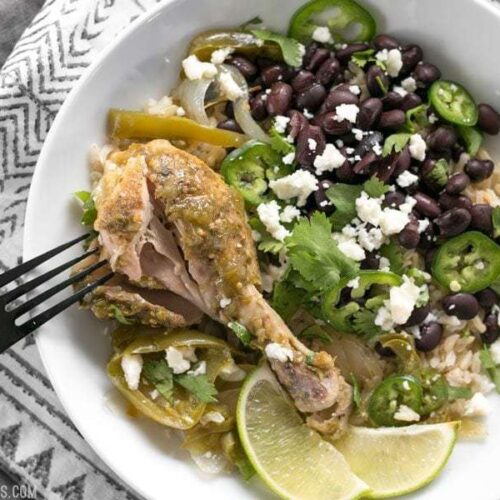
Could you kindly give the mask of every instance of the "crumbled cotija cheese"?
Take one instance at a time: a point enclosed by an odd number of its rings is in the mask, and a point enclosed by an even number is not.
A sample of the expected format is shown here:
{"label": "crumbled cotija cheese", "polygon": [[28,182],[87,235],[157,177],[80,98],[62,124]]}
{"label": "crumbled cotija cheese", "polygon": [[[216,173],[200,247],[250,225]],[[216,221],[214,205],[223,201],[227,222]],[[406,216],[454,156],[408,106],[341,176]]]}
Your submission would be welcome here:
{"label": "crumbled cotija cheese", "polygon": [[296,207],[292,205],[288,205],[283,208],[283,209],[280,216],[280,221],[284,223],[290,223],[301,215],[300,210]]}
{"label": "crumbled cotija cheese", "polygon": [[130,390],[137,390],[139,386],[141,372],[142,372],[143,363],[143,359],[141,355],[137,354],[131,354],[129,355],[124,355],[121,360],[121,367],[123,371],[127,385]]}
{"label": "crumbled cotija cheese", "polygon": [[281,134],[284,134],[285,132],[289,122],[290,122],[290,118],[287,117],[282,115],[277,115],[274,120],[274,127],[277,132]]}
{"label": "crumbled cotija cheese", "polygon": [[191,80],[196,80],[204,78],[213,78],[217,73],[217,69],[215,65],[211,63],[202,62],[198,59],[196,55],[191,55],[182,61],[182,66],[187,78]]}
{"label": "crumbled cotija cheese", "polygon": [[411,173],[410,171],[406,170],[397,177],[396,182],[399,186],[404,188],[412,185],[418,182],[419,178],[417,175]]}
{"label": "crumbled cotija cheese", "polygon": [[231,47],[227,47],[219,49],[218,49],[211,53],[211,63],[217,65],[223,64],[225,60],[228,56],[234,52],[234,49]]}
{"label": "crumbled cotija cheese", "polygon": [[323,43],[333,43],[333,39],[329,28],[325,26],[319,26],[313,31],[312,35],[312,39],[318,42]]}
{"label": "crumbled cotija cheese", "polygon": [[281,345],[277,343],[268,343],[265,348],[265,352],[266,356],[270,359],[275,359],[281,362],[285,362],[289,360],[293,360],[293,351],[288,347]]}
{"label": "crumbled cotija cheese", "polygon": [[352,123],[356,123],[358,112],[359,114],[359,107],[354,104],[342,104],[337,106],[335,111],[336,113],[335,118],[334,116],[335,121],[341,122],[346,120]]}
{"label": "crumbled cotija cheese", "polygon": [[422,162],[425,158],[427,146],[424,140],[420,134],[413,134],[410,139],[409,145],[409,149],[411,156],[415,159]]}
{"label": "crumbled cotija cheese", "polygon": [[189,370],[190,366],[190,362],[184,358],[182,352],[176,348],[171,346],[166,351],[166,358],[168,366],[171,368],[174,374],[180,374],[185,372]]}
{"label": "crumbled cotija cheese", "polygon": [[413,410],[409,407],[405,405],[400,405],[398,409],[394,415],[394,419],[401,421],[408,422],[416,422],[420,421],[420,415]]}
{"label": "crumbled cotija cheese", "polygon": [[283,241],[291,233],[280,223],[280,207],[276,201],[273,200],[269,202],[260,204],[257,208],[257,211],[259,218],[264,225],[267,231],[278,241]]}
{"label": "crumbled cotija cheese", "polygon": [[327,144],[322,154],[317,156],[314,160],[315,171],[317,175],[321,175],[326,172],[330,172],[342,166],[346,159],[338,149],[332,144]]}
{"label": "crumbled cotija cheese", "polygon": [[201,425],[204,426],[212,422],[218,424],[222,424],[225,420],[225,418],[223,414],[217,411],[209,411],[203,415],[200,420]]}
{"label": "crumbled cotija cheese", "polygon": [[279,179],[270,181],[269,186],[278,197],[280,200],[288,200],[292,198],[297,198],[297,206],[301,207],[305,205],[308,197],[318,188],[318,181],[314,175],[308,171],[300,169],[291,174]]}
{"label": "crumbled cotija cheese", "polygon": [[226,96],[230,101],[234,101],[243,96],[244,93],[241,87],[237,84],[230,72],[222,72],[219,77],[220,87],[222,94]]}
{"label": "crumbled cotija cheese", "polygon": [[408,77],[400,82],[402,86],[406,91],[411,93],[416,91],[417,90],[417,86],[415,78],[411,77]]}

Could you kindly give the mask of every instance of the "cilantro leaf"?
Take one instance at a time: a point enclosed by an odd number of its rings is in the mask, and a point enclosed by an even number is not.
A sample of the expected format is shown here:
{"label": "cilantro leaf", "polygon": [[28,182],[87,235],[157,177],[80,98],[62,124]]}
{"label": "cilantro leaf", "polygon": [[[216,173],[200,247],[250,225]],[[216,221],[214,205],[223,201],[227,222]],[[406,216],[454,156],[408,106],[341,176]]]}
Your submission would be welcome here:
{"label": "cilantro leaf", "polygon": [[480,353],[480,360],[483,367],[487,372],[490,378],[495,385],[497,393],[500,393],[500,365],[496,364],[492,356],[490,351],[487,346],[483,346],[483,348]]}
{"label": "cilantro leaf", "polygon": [[500,206],[496,206],[498,207],[493,208],[492,215],[493,233],[493,237],[496,238],[500,237]]}
{"label": "cilantro leaf", "polygon": [[428,111],[429,107],[427,104],[423,104],[410,109],[406,113],[405,129],[410,133],[414,133],[425,128],[429,126]]}
{"label": "cilantro leaf", "polygon": [[293,67],[299,67],[302,63],[303,58],[305,51],[305,47],[296,40],[270,31],[262,29],[263,30],[251,30],[251,33],[255,35],[258,38],[264,41],[268,41],[277,43],[281,49],[284,61],[289,65]]}
{"label": "cilantro leaf", "polygon": [[242,343],[242,344],[246,346],[249,345],[252,339],[252,336],[244,326],[237,322],[231,321],[233,322],[229,322],[227,326],[231,329]]}
{"label": "cilantro leaf", "polygon": [[288,142],[283,134],[277,131],[275,127],[272,127],[269,131],[270,141],[270,145],[274,150],[283,155],[286,155],[290,153],[295,151],[295,147],[289,142]]}
{"label": "cilantro leaf", "polygon": [[265,253],[277,254],[284,248],[285,244],[282,242],[273,238],[269,235],[263,235],[261,240],[258,244],[258,250],[259,250]]}
{"label": "cilantro leaf", "polygon": [[92,227],[97,217],[97,212],[94,201],[90,192],[86,191],[80,191],[75,193],[74,192],[75,197],[83,203],[83,213],[81,219],[81,224]]}
{"label": "cilantro leaf", "polygon": [[308,327],[301,332],[298,336],[300,339],[307,340],[318,340],[325,344],[329,344],[333,341],[331,337],[321,325],[315,324]]}
{"label": "cilantro leaf", "polygon": [[200,401],[206,403],[213,403],[217,401],[215,397],[217,391],[214,384],[210,382],[206,375],[198,375],[196,376],[188,374],[182,374],[175,377],[175,381],[196,397]]}
{"label": "cilantro leaf", "polygon": [[144,363],[142,372],[145,379],[152,384],[155,388],[167,401],[172,402],[174,382],[173,379],[173,372],[169,367],[165,359],[159,360],[146,360]]}
{"label": "cilantro leaf", "polygon": [[356,52],[352,55],[351,60],[352,62],[361,68],[365,68],[364,67],[368,62],[372,62],[376,60],[373,56],[375,52],[373,49],[367,49],[362,51]]}
{"label": "cilantro leaf", "polygon": [[361,309],[353,314],[353,318],[352,322],[355,330],[358,335],[366,339],[370,339],[382,333],[381,327],[375,324],[375,319],[377,315],[377,311],[373,311],[367,308],[362,307]]}
{"label": "cilantro leaf", "polygon": [[272,306],[276,311],[285,321],[289,320],[298,309],[304,301],[307,295],[307,291],[301,288],[297,288],[290,280],[286,279],[275,284],[272,297]]}
{"label": "cilantro leaf", "polygon": [[447,161],[443,158],[435,162],[434,166],[430,172],[425,175],[425,180],[433,186],[439,188],[443,188],[446,184],[448,180],[449,172],[449,166]]}
{"label": "cilantro leaf", "polygon": [[383,149],[383,156],[385,157],[391,154],[393,151],[397,153],[401,152],[406,146],[410,140],[412,134],[406,133],[398,133],[389,136],[385,141]]}
{"label": "cilantro leaf", "polygon": [[304,280],[308,282],[318,290],[324,290],[338,284],[341,277],[354,277],[359,269],[359,265],[340,251],[332,237],[332,226],[325,214],[316,211],[309,220],[302,218],[296,224],[291,235],[285,239],[291,266],[301,275]]}
{"label": "cilantro leaf", "polygon": [[110,312],[113,314],[114,319],[116,319],[120,324],[127,325],[132,325],[134,322],[126,318],[123,313],[119,308],[119,307],[112,303],[109,307]]}
{"label": "cilantro leaf", "polygon": [[379,251],[380,255],[388,259],[390,264],[390,271],[401,276],[404,272],[405,267],[404,264],[404,256],[403,251],[400,245],[391,240],[390,242],[382,246]]}
{"label": "cilantro leaf", "polygon": [[355,201],[360,195],[363,189],[362,185],[353,185],[337,183],[331,187],[326,191],[326,195],[335,206],[336,210],[330,218],[334,228],[337,230],[342,228],[353,220],[357,216]]}
{"label": "cilantro leaf", "polygon": [[369,179],[363,184],[363,189],[370,197],[374,198],[378,198],[384,195],[389,191],[390,187],[386,184],[378,179],[378,178],[374,176]]}

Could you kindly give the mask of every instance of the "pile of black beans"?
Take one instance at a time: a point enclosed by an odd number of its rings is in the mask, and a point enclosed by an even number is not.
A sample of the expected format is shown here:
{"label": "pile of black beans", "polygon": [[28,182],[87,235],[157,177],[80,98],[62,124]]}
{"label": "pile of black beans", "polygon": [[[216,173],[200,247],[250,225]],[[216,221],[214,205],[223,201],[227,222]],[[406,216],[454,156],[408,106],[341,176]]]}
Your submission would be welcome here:
{"label": "pile of black beans", "polygon": [[[492,236],[492,206],[485,204],[474,204],[462,193],[470,184],[481,182],[492,175],[495,166],[491,160],[472,158],[465,164],[464,172],[448,176],[445,185],[436,183],[433,171],[440,160],[458,161],[465,149],[465,145],[454,127],[440,119],[437,113],[431,109],[432,123],[425,136],[427,151],[424,162],[413,161],[408,147],[384,158],[373,149],[374,144],[383,145],[385,138],[399,130],[405,123],[407,111],[428,102],[427,93],[431,84],[441,78],[441,71],[435,65],[425,61],[422,48],[415,44],[404,44],[390,35],[380,34],[370,43],[355,43],[333,50],[315,42],[308,44],[301,68],[293,68],[282,63],[262,58],[251,60],[235,53],[227,62],[239,69],[247,81],[251,90],[250,106],[253,117],[265,127],[273,116],[284,115],[290,118],[287,133],[295,140],[297,164],[314,173],[314,158],[323,152],[328,142],[336,144],[347,159],[339,169],[320,177],[319,189],[311,196],[307,206],[309,212],[316,210],[331,213],[334,208],[325,204],[325,191],[335,182],[358,184],[374,175],[386,183],[394,184],[397,189],[386,194],[385,205],[395,208],[404,203],[407,194],[416,199],[411,221],[398,236],[399,243],[405,248],[423,252],[428,269],[436,248],[443,240],[473,229]],[[361,100],[347,79],[352,55],[370,48],[379,51],[385,49],[399,49],[402,54],[402,68],[397,78],[390,78],[376,63],[370,62],[363,68],[368,95]],[[461,293],[450,295],[443,303],[444,309],[462,319],[473,317],[481,305],[487,312],[485,322],[487,330],[483,337],[486,342],[494,342],[500,335],[496,313],[491,312],[492,305],[487,306],[485,296],[489,296],[489,302],[498,303],[496,293],[488,289],[475,296]],[[493,136],[500,132],[500,114],[487,103],[478,105],[479,113],[478,128]],[[421,337],[417,342],[417,349],[429,352],[438,345],[443,334],[439,323],[428,323],[421,326]],[[342,104],[356,104],[359,108],[357,123],[336,120],[336,107]],[[391,89],[409,76],[415,78],[417,89],[403,96]],[[395,184],[396,177],[408,170],[419,176],[419,181],[403,189]],[[225,109],[228,119],[218,124],[221,128],[239,131],[230,102]],[[380,267],[377,254],[368,254],[361,268],[372,269]],[[428,311],[417,309],[406,327],[421,324]],[[421,219],[429,219],[428,228],[422,233],[417,230]],[[360,129],[368,133],[358,142],[352,129]],[[316,144],[315,150],[310,149],[311,138]]]}

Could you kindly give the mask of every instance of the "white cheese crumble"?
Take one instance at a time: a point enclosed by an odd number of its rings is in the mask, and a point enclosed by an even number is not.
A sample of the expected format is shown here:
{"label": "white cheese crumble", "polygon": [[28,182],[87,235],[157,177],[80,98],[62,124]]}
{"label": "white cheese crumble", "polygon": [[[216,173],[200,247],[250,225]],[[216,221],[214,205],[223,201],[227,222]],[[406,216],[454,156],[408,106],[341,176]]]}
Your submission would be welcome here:
{"label": "white cheese crumble", "polygon": [[408,77],[400,82],[404,90],[408,92],[414,92],[417,90],[417,86],[416,81],[413,77]]}
{"label": "white cheese crumble", "polygon": [[121,367],[123,371],[127,385],[130,390],[138,390],[143,364],[143,359],[141,355],[137,354],[133,354],[129,355],[124,355],[121,360]]}
{"label": "white cheese crumble", "polygon": [[358,240],[360,245],[366,250],[370,252],[377,249],[381,247],[385,240],[384,235],[380,229],[375,227],[368,230],[364,227],[361,227],[358,233]]}
{"label": "white cheese crumble", "polygon": [[303,115],[309,120],[313,118],[314,118],[314,114],[309,111],[309,110],[305,108],[303,111]]}
{"label": "white cheese crumble", "polygon": [[292,205],[288,205],[283,208],[283,209],[280,216],[280,221],[284,223],[290,223],[301,215],[300,210],[296,207]]}
{"label": "white cheese crumble", "polygon": [[475,417],[479,417],[486,416],[490,413],[491,409],[491,404],[486,398],[483,394],[478,392],[474,394],[472,398],[465,403],[464,416]]}
{"label": "white cheese crumble", "polygon": [[425,157],[427,146],[424,140],[420,134],[413,134],[410,139],[409,145],[409,149],[411,156],[415,159],[419,161],[424,161]]}
{"label": "white cheese crumble", "polygon": [[379,269],[383,271],[390,271],[390,262],[388,258],[381,256],[379,262]]}
{"label": "white cheese crumble", "polygon": [[357,214],[360,219],[364,222],[370,223],[375,226],[378,226],[382,215],[382,198],[373,198],[369,197],[365,191],[362,191],[360,196],[355,200]]}
{"label": "white cheese crumble", "polygon": [[316,150],[317,146],[317,141],[311,138],[308,138],[308,146],[309,150],[313,152]]}
{"label": "white cheese crumble", "polygon": [[404,405],[400,405],[398,409],[394,415],[394,419],[405,422],[416,422],[420,421],[420,415],[408,406]]}
{"label": "white cheese crumble", "polygon": [[265,348],[265,352],[266,356],[270,359],[275,359],[281,362],[285,362],[289,360],[293,360],[293,351],[288,347],[281,345],[277,343],[268,343]]}
{"label": "white cheese crumble", "polygon": [[223,309],[230,305],[232,301],[230,298],[223,297],[222,300],[221,298],[219,304],[222,309]]}
{"label": "white cheese crumble", "polygon": [[269,202],[260,204],[257,208],[257,211],[259,218],[264,225],[267,231],[278,241],[283,241],[286,237],[290,235],[289,231],[280,223],[280,208],[278,204],[275,200]]}
{"label": "white cheese crumble", "polygon": [[359,288],[360,278],[359,276],[351,280],[347,283],[347,287],[349,287],[353,289]]}
{"label": "white cheese crumble", "polygon": [[317,156],[314,160],[315,171],[317,175],[321,175],[325,172],[330,172],[338,168],[343,165],[346,159],[338,149],[332,144],[327,144],[322,154]]}
{"label": "white cheese crumble", "polygon": [[294,153],[293,151],[289,153],[282,158],[282,162],[286,165],[292,165],[295,159],[295,151]]}
{"label": "white cheese crumble", "polygon": [[225,47],[227,48],[223,48],[215,50],[211,55],[211,63],[217,65],[223,64],[225,60],[228,56],[234,52],[234,48],[230,47]]}
{"label": "white cheese crumble", "polygon": [[235,382],[242,381],[246,376],[245,370],[241,369],[233,360],[232,363],[222,369],[219,373],[220,378],[226,381]]}
{"label": "white cheese crumble", "polygon": [[419,178],[418,176],[414,174],[407,170],[403,172],[397,177],[396,182],[399,186],[404,188],[412,185],[418,182]]}
{"label": "white cheese crumble", "polygon": [[190,366],[189,360],[184,359],[183,353],[178,349],[170,345],[166,351],[166,358],[168,366],[171,368],[174,374],[180,374],[185,372],[189,370]]}
{"label": "white cheese crumble", "polygon": [[422,219],[418,221],[418,232],[421,233],[425,232],[429,226],[430,225],[430,221],[427,219]]}
{"label": "white cheese crumble", "polygon": [[312,39],[318,42],[323,43],[333,43],[334,41],[329,28],[325,26],[319,26],[313,31],[312,35]]}
{"label": "white cheese crumble", "polygon": [[277,115],[274,120],[274,127],[277,132],[281,134],[284,134],[285,132],[289,122],[290,122],[290,118],[287,117],[282,115]]}
{"label": "white cheese crumble", "polygon": [[356,123],[357,116],[359,112],[359,107],[354,104],[341,104],[336,107],[334,120],[340,122],[346,120],[352,123]]}
{"label": "white cheese crumble", "polygon": [[394,78],[398,76],[401,69],[403,65],[401,51],[398,49],[392,49],[388,51],[386,64],[388,75]]}
{"label": "white cheese crumble", "polygon": [[302,169],[300,169],[291,174],[279,179],[270,181],[269,186],[278,197],[280,200],[287,200],[293,198],[297,198],[297,206],[300,207],[304,206],[310,194],[317,190],[318,186],[318,181],[314,175],[310,172]]}
{"label": "white cheese crumble", "polygon": [[227,72],[221,72],[219,79],[221,92],[231,101],[235,101],[244,95],[244,92],[240,86],[236,82],[233,77],[231,73]]}
{"label": "white cheese crumble", "polygon": [[391,287],[389,294],[389,299],[385,301],[383,306],[379,308],[374,322],[384,330],[391,330],[395,324],[404,324],[409,318],[415,306],[421,292],[421,288],[414,283],[409,277],[403,275],[403,285]]}
{"label": "white cheese crumble", "polygon": [[204,426],[212,422],[218,424],[222,424],[225,420],[225,418],[223,414],[217,411],[208,411],[201,417],[200,422],[202,426]]}
{"label": "white cheese crumble", "polygon": [[187,373],[190,375],[195,376],[205,375],[206,373],[207,368],[206,361],[201,361],[197,367],[193,370],[189,370]]}
{"label": "white cheese crumble", "polygon": [[393,86],[393,91],[400,95],[400,96],[405,97],[408,93],[403,87],[394,85],[396,86]]}
{"label": "white cheese crumble", "polygon": [[337,242],[338,249],[345,255],[350,258],[356,261],[361,261],[365,259],[366,255],[364,249],[357,243],[355,238],[349,237],[341,233],[334,233],[332,236]]}
{"label": "white cheese crumble", "polygon": [[202,62],[198,59],[196,55],[191,55],[182,61],[182,66],[187,78],[190,80],[196,80],[205,78],[209,79],[214,77],[217,73],[217,69],[215,65],[211,63]]}
{"label": "white cheese crumble", "polygon": [[360,95],[361,91],[360,87],[357,85],[350,85],[349,88],[350,92],[356,95]]}

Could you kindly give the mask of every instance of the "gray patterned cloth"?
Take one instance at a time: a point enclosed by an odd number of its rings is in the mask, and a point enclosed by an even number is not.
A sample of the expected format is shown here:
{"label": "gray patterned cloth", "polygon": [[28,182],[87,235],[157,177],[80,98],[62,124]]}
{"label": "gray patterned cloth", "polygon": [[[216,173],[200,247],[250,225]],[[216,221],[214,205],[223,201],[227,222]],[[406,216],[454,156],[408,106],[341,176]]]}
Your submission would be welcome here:
{"label": "gray patterned cloth", "polygon": [[[0,273],[20,262],[24,212],[33,171],[45,137],[58,111],[72,87],[102,48],[106,47],[119,32],[162,0],[47,0],[18,42],[0,72]],[[24,490],[10,490],[6,497],[0,482],[0,498],[30,498],[80,500],[109,500],[134,499],[139,498],[116,478],[87,445],[61,407],[41,364],[38,352],[32,338],[28,339],[0,356],[0,469],[10,477],[16,485],[26,485]],[[8,7],[20,9],[21,0],[0,0],[0,30],[16,30],[6,14]],[[40,5],[41,0],[27,0]]]}

